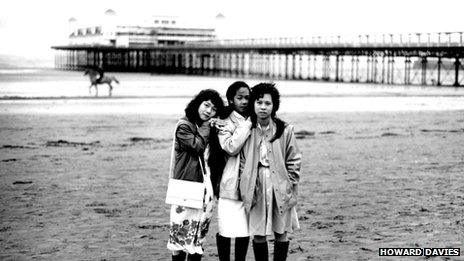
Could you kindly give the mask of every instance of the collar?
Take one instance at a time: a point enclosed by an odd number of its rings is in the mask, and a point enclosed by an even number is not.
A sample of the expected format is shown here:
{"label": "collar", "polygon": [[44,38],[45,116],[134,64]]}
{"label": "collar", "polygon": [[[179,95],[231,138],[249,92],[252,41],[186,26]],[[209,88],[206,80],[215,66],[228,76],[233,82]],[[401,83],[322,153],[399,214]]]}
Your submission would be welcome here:
{"label": "collar", "polygon": [[272,120],[271,120],[268,125],[264,128],[258,123],[257,122],[257,127],[262,131],[266,131],[270,129],[272,122]]}
{"label": "collar", "polygon": [[241,115],[241,114],[234,110],[234,112],[233,110],[231,114],[236,120],[240,121],[244,121],[245,119],[245,117]]}

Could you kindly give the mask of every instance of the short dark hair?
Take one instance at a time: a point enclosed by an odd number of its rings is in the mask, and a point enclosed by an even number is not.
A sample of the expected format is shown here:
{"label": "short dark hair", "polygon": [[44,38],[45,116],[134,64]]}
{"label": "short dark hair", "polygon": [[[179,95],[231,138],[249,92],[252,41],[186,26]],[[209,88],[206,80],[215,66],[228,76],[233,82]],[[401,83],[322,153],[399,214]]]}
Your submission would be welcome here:
{"label": "short dark hair", "polygon": [[273,105],[273,109],[271,115],[273,117],[274,117],[280,106],[280,94],[276,87],[274,83],[260,83],[255,86],[252,89],[249,102],[250,106],[254,109],[254,102],[264,96],[264,94],[270,94],[272,99]]}
{"label": "short dark hair", "polygon": [[221,115],[224,109],[224,103],[220,95],[216,90],[210,89],[206,89],[199,92],[188,104],[185,109],[185,114],[188,120],[192,122],[198,124],[202,122],[198,114],[198,109],[202,102],[210,100],[216,108],[216,115]]}
{"label": "short dark hair", "polygon": [[230,104],[230,101],[233,101],[234,97],[239,89],[242,88],[247,88],[250,93],[251,93],[251,89],[250,89],[249,85],[242,81],[236,81],[229,86],[226,92],[226,97],[228,102],[228,106],[225,108],[224,113],[221,118],[226,118],[232,113],[234,109],[233,105]]}
{"label": "short dark hair", "polygon": [[276,122],[276,132],[274,137],[270,141],[272,142],[277,139],[281,136],[285,128],[286,124],[285,122],[276,117],[276,113],[280,106],[280,94],[276,87],[274,83],[259,83],[252,88],[250,96],[249,105],[250,117],[252,122],[252,126],[256,128],[257,121],[257,117],[254,110],[254,105],[255,101],[261,98],[266,94],[270,94],[272,99],[273,107],[271,114],[271,118]]}
{"label": "short dark hair", "polygon": [[233,100],[238,90],[243,87],[248,89],[250,92],[250,87],[245,82],[241,81],[237,81],[233,83],[227,88],[226,95],[227,101]]}

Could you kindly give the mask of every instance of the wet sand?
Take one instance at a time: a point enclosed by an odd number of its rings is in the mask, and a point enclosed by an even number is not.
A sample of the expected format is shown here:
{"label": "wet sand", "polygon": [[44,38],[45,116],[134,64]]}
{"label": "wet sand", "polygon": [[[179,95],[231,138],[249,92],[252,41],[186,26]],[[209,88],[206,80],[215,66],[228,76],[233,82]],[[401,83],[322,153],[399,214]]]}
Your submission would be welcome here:
{"label": "wet sand", "polygon": [[[24,114],[2,113],[0,117],[0,175],[1,225],[0,230],[1,260],[170,260],[170,255],[166,248],[169,206],[164,204],[172,130],[179,115],[120,114]],[[318,112],[281,114],[282,118],[294,124],[299,136],[298,144],[303,153],[303,164],[301,176],[299,213],[301,229],[291,236],[289,260],[379,260],[378,247],[463,247],[464,228],[464,111],[417,111],[413,112]],[[206,246],[205,260],[217,260],[214,236],[218,225],[213,222]],[[254,261],[251,246],[247,258]],[[424,256],[410,260],[425,260]]]}

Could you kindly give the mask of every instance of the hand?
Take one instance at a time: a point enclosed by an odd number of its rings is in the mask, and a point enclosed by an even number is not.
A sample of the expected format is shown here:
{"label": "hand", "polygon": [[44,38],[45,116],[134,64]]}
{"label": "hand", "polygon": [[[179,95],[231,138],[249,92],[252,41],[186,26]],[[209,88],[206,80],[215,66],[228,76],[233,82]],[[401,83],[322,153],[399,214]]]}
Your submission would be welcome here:
{"label": "hand", "polygon": [[213,118],[210,120],[211,126],[212,127],[216,127],[218,130],[222,130],[227,124],[225,120],[222,120],[218,118]]}

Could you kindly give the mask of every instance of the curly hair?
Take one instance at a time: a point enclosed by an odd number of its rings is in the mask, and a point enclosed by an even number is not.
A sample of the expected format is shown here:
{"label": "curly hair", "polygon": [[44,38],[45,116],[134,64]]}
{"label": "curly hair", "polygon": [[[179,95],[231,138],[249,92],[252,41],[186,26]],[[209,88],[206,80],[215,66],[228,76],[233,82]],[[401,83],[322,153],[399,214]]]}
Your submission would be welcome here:
{"label": "curly hair", "polygon": [[216,115],[221,115],[224,110],[224,103],[220,95],[216,90],[210,89],[206,89],[199,92],[188,104],[185,109],[185,114],[188,120],[192,122],[197,124],[201,124],[202,120],[200,118],[198,114],[198,109],[202,102],[210,100],[216,108]]}
{"label": "curly hair", "polygon": [[261,98],[266,94],[270,94],[272,99],[273,107],[271,114],[271,118],[276,124],[276,132],[274,136],[270,141],[271,142],[275,141],[275,140],[280,138],[287,124],[276,116],[276,112],[277,112],[280,106],[280,94],[276,87],[274,83],[259,83],[252,88],[251,91],[249,103],[250,118],[251,118],[253,128],[257,127],[257,115],[255,114],[254,105],[257,100]]}

